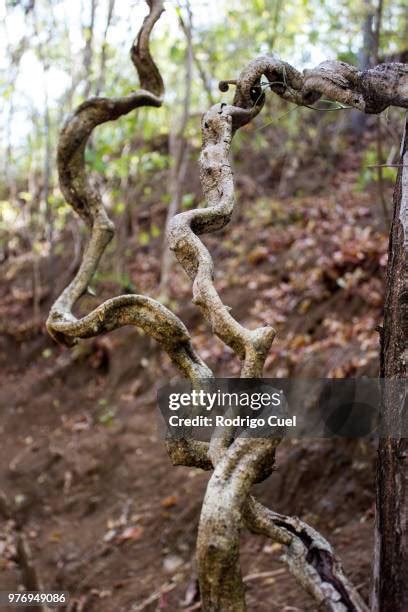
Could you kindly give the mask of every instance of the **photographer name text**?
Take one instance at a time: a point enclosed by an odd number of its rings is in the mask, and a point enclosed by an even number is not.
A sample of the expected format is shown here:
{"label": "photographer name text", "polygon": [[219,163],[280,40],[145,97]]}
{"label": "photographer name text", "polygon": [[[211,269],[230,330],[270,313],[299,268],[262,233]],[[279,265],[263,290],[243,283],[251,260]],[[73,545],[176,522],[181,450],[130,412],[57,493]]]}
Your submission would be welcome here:
{"label": "photographer name text", "polygon": [[273,414],[266,419],[260,418],[253,418],[246,416],[227,417],[223,415],[209,416],[198,415],[194,417],[180,417],[176,415],[169,416],[168,422],[171,427],[237,427],[253,429],[266,426],[273,427],[297,427],[296,415],[289,417],[279,417]]}

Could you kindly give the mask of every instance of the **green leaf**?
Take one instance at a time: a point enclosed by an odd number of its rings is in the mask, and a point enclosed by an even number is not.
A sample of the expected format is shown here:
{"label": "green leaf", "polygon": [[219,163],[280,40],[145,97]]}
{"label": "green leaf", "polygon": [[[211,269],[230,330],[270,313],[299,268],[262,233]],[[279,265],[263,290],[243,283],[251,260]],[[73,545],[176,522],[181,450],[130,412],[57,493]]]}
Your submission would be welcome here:
{"label": "green leaf", "polygon": [[182,198],[182,208],[185,209],[191,208],[194,202],[194,194],[190,193],[186,193],[188,194],[184,194]]}
{"label": "green leaf", "polygon": [[144,231],[140,232],[138,237],[139,243],[142,246],[147,246],[150,242],[150,235],[148,232]]}
{"label": "green leaf", "polygon": [[151,227],[151,234],[153,238],[156,238],[160,236],[161,235],[161,231],[159,227],[157,225],[153,224]]}
{"label": "green leaf", "polygon": [[100,423],[107,426],[111,425],[114,421],[116,415],[115,414],[115,410],[113,409],[108,409],[102,413],[99,417],[99,419],[98,419]]}

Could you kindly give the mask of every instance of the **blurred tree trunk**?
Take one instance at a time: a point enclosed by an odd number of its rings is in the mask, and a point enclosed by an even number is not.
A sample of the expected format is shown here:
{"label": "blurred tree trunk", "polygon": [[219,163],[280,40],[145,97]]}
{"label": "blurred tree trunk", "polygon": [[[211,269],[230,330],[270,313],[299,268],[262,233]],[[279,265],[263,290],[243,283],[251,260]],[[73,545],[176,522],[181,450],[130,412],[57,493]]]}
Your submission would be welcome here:
{"label": "blurred tree trunk", "polygon": [[278,34],[278,26],[280,21],[282,10],[283,0],[275,0],[273,11],[273,17],[270,29],[269,39],[268,40],[269,48],[270,52],[273,52],[275,47]]}
{"label": "blurred tree trunk", "polygon": [[376,8],[372,0],[364,0],[364,11],[363,36],[363,45],[359,54],[359,66],[360,70],[367,70],[374,64],[374,60],[376,41],[376,22],[375,24],[376,16]]}
{"label": "blurred tree trunk", "polygon": [[[185,132],[190,114],[192,79],[193,52],[192,45],[192,16],[190,2],[186,1],[187,21],[181,20],[181,25],[186,37],[186,50],[185,69],[186,73],[185,80],[185,89],[182,114],[178,125],[171,126],[169,136],[169,153],[171,165],[170,171],[169,190],[171,199],[168,208],[166,222],[166,230],[170,220],[180,208],[183,189],[183,184],[186,173],[188,158],[188,143],[185,136]],[[172,254],[169,249],[166,243],[163,250],[161,265],[160,294],[164,299],[168,297],[169,282],[173,260]]]}
{"label": "blurred tree trunk", "polygon": [[[25,52],[28,42],[28,37],[24,36],[16,47],[13,43],[13,32],[9,32],[7,25],[7,18],[4,23],[6,50],[6,55],[10,58],[7,77],[9,92],[8,100],[4,97],[3,102],[6,114],[5,139],[4,177],[8,195],[10,201],[14,206],[18,207],[18,189],[13,147],[13,131],[15,111],[15,99],[14,101],[16,81],[19,76],[21,59]],[[8,16],[9,6],[6,4],[5,11]]]}
{"label": "blurred tree trunk", "polygon": [[186,24],[181,14],[179,17],[179,21],[187,41],[190,40],[190,47],[191,58],[196,67],[199,76],[203,87],[206,93],[209,106],[215,105],[215,100],[212,93],[211,80],[203,66],[198,54],[194,51],[193,44],[192,16],[190,15],[188,24]]}
{"label": "blurred tree trunk", "polygon": [[46,85],[45,93],[44,112],[44,160],[43,179],[44,183],[43,188],[43,198],[46,209],[46,237],[49,247],[49,253],[47,275],[47,281],[48,287],[52,296],[54,289],[54,273],[53,269],[54,257],[54,218],[50,200],[50,186],[52,169],[51,166],[52,154],[50,117],[48,93]]}
{"label": "blurred tree trunk", "polygon": [[93,43],[95,19],[97,3],[97,0],[91,0],[91,8],[90,21],[88,26],[84,28],[85,44],[83,59],[83,70],[85,83],[83,92],[84,100],[88,98],[91,92],[92,87],[91,74],[92,70],[93,48]]}
{"label": "blurred tree trunk", "polygon": [[[395,436],[380,438],[378,453],[377,478],[377,492],[374,568],[373,612],[406,612],[408,608],[408,439]],[[401,163],[394,195],[394,212],[390,237],[384,322],[381,340],[381,378],[392,379],[407,379],[408,340],[408,139],[407,122],[401,152]],[[383,411],[385,423],[392,422],[394,426],[403,427],[406,417],[405,381],[399,388],[386,388],[383,395]]]}
{"label": "blurred tree trunk", "polygon": [[[378,193],[383,214],[386,231],[389,231],[390,225],[390,216],[385,195],[383,169],[383,164],[385,160],[383,152],[381,128],[381,115],[376,115],[376,137],[377,171]],[[375,27],[374,28],[373,65],[377,65],[379,62],[380,38],[383,13],[383,0],[378,0],[376,11]]]}
{"label": "blurred tree trunk", "polygon": [[[47,29],[47,37],[44,43],[40,37],[41,30],[45,27],[38,20],[35,4],[32,11],[34,31],[37,39],[37,48],[38,56],[42,66],[44,99],[43,104],[42,129],[44,146],[42,180],[42,199],[45,209],[45,238],[48,244],[49,250],[47,269],[47,286],[52,296],[54,289],[54,272],[53,268],[54,258],[54,217],[51,205],[50,198],[52,171],[52,152],[50,111],[49,102],[49,87],[48,78],[50,66],[50,61],[48,51],[52,39],[54,19],[52,19]],[[33,300],[34,304],[34,313],[39,313],[38,293],[40,289],[40,279],[38,268],[34,273],[35,280],[32,282],[35,288]],[[52,17],[52,5],[49,1],[47,7]]]}
{"label": "blurred tree trunk", "polygon": [[100,60],[100,64],[98,81],[95,95],[99,96],[104,87],[105,83],[106,62],[107,48],[107,38],[113,15],[115,0],[109,0],[108,5],[108,9],[101,51]]}
{"label": "blurred tree trunk", "polygon": [[[376,20],[378,17],[378,10],[375,6],[373,0],[363,0],[364,13],[363,14],[363,28],[362,26],[363,37],[362,46],[358,55],[358,66],[359,70],[364,71],[368,69],[374,65],[376,44],[376,31],[379,31],[379,26],[376,25]],[[351,125],[352,131],[356,134],[361,134],[365,129],[367,117],[365,114],[352,109],[350,116],[351,116]],[[379,6],[380,4],[382,13],[382,0],[378,0]]]}

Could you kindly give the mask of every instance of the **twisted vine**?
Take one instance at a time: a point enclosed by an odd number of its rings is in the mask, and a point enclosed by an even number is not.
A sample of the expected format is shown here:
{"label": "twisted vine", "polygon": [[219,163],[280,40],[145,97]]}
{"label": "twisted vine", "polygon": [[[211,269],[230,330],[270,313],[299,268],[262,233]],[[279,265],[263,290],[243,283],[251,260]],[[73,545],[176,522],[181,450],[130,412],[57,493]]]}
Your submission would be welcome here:
{"label": "twisted vine", "polygon": [[82,338],[89,338],[125,325],[137,326],[160,343],[178,369],[186,376],[192,379],[212,376],[211,372],[194,350],[188,331],[182,322],[167,308],[155,300],[144,295],[126,295],[109,299],[85,316],[79,319],[73,313],[73,308],[80,297],[85,293],[102,256],[114,233],[114,227],[105,210],[100,194],[90,183],[87,176],[84,157],[87,141],[96,126],[116,119],[142,106],[158,107],[162,105],[164,89],[162,78],[149,50],[149,38],[151,31],[164,9],[162,0],[147,0],[150,11],[131,50],[131,57],[139,76],[141,89],[127,96],[119,98],[92,98],[80,105],[66,121],[59,138],[57,160],[60,186],[65,199],[81,217],[90,229],[90,237],[78,273],[52,306],[47,322],[48,332],[59,342],[69,346]]}
{"label": "twisted vine", "polygon": [[[220,89],[225,92],[230,84],[237,85],[232,105],[216,104],[204,115],[202,123],[203,144],[200,162],[200,174],[207,207],[175,215],[169,226],[167,238],[179,261],[193,282],[193,301],[202,311],[213,330],[242,360],[241,377],[259,378],[275,335],[272,325],[249,330],[236,321],[223,303],[214,286],[212,257],[198,236],[225,227],[231,219],[234,203],[234,183],[228,156],[234,132],[253,119],[261,110],[265,99],[261,77],[266,76],[269,88],[283,98],[300,105],[313,105],[322,95],[369,113],[378,113],[391,104],[408,108],[408,67],[403,64],[387,64],[362,73],[342,62],[327,62],[302,74],[288,64],[274,57],[265,56],[252,61],[242,72],[238,80],[220,82]],[[327,541],[313,529],[298,519],[280,515],[267,509],[249,494],[253,483],[261,481],[271,473],[279,440],[249,439],[242,435],[234,439],[231,432],[226,431],[223,436],[214,436],[209,445],[191,440],[167,440],[168,452],[174,464],[213,469],[203,504],[198,535],[197,558],[203,610],[245,611],[245,597],[239,562],[239,533],[244,526],[254,533],[264,534],[285,546],[285,560],[291,572],[320,605],[333,612],[363,612],[368,609],[357,592],[344,575],[339,561]],[[159,70],[150,54],[149,40],[152,29],[163,11],[163,0],[146,0],[150,10],[131,49],[131,58],[139,76],[141,89],[123,98],[92,98],[80,105],[64,124],[58,144],[58,168],[61,190],[66,200],[90,228],[90,237],[78,273],[52,306],[47,322],[48,330],[55,340],[69,346],[81,339],[95,336],[126,325],[139,327],[160,343],[182,374],[194,382],[214,376],[193,348],[188,330],[172,312],[154,299],[141,295],[124,295],[108,300],[83,317],[77,318],[73,312],[76,302],[84,294],[114,231],[99,194],[87,179],[84,154],[88,139],[96,126],[118,118],[141,106],[160,107],[163,100],[164,86]]]}
{"label": "twisted vine", "polygon": [[[232,172],[228,156],[232,138],[236,130],[250,121],[260,112],[265,100],[260,77],[266,76],[270,89],[285,99],[300,105],[309,105],[317,102],[322,95],[369,113],[378,113],[390,105],[408,107],[408,67],[402,64],[383,65],[363,73],[341,62],[325,62],[316,69],[300,73],[288,64],[274,57],[261,57],[250,63],[242,72],[238,80],[220,82],[220,89],[225,92],[230,84],[237,85],[232,105],[216,104],[204,116],[202,122],[202,151],[200,159],[200,175],[207,207],[177,214],[169,225],[167,239],[178,260],[193,282],[193,302],[200,308],[214,331],[242,360],[241,377],[261,377],[265,359],[276,334],[270,325],[252,331],[242,327],[232,316],[214,287],[212,258],[198,236],[224,227],[230,220],[234,203],[234,190]],[[234,440],[226,430],[223,436],[214,435],[208,453],[215,470],[208,484],[201,515],[197,543],[197,561],[203,609],[240,612],[246,610],[244,592],[239,563],[239,534],[244,525],[255,533],[263,533],[287,546],[285,559],[291,572],[320,605],[334,612],[369,610],[361,597],[345,576],[339,560],[326,540],[302,521],[279,515],[268,510],[249,495],[252,484],[265,478],[272,470],[278,440],[251,440],[241,436]],[[188,465],[194,464],[194,458],[189,456]]]}

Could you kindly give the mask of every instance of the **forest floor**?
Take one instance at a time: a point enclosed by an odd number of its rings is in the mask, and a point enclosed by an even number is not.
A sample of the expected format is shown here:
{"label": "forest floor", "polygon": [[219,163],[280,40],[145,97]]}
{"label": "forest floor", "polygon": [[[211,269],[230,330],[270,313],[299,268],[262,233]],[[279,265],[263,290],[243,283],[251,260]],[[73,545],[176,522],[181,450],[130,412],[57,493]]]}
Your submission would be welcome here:
{"label": "forest floor", "polygon": [[[34,565],[45,588],[70,591],[72,611],[199,610],[193,559],[200,508],[209,475],[196,469],[171,466],[157,424],[156,391],[159,384],[176,373],[150,340],[134,330],[123,329],[69,351],[54,344],[45,331],[44,323],[49,302],[45,293],[39,315],[33,319],[31,281],[32,259],[23,257],[6,265],[0,284],[0,383],[1,387],[0,506],[0,590],[15,590],[22,581],[23,558],[15,548],[19,532],[30,545]],[[266,376],[357,376],[378,374],[378,326],[381,322],[387,239],[375,189],[357,190],[362,155],[351,152],[339,158],[326,192],[276,200],[266,196],[239,206],[229,229],[204,238],[216,261],[216,285],[235,317],[250,328],[268,322],[276,326],[279,334],[267,362]],[[304,440],[283,443],[278,452],[276,470],[267,481],[255,487],[257,496],[267,505],[280,512],[299,515],[325,535],[339,554],[348,575],[366,599],[370,591],[374,502],[374,442],[367,440]],[[242,533],[242,570],[247,590],[248,610],[269,612],[314,611],[317,605],[301,590],[280,561],[281,547],[263,538]],[[192,304],[190,282],[174,267],[170,304],[187,324],[202,357],[221,375],[237,376],[239,364],[228,349],[212,336]],[[148,246],[139,244],[136,237],[129,239],[128,269],[136,290],[155,294],[161,239],[156,237]],[[98,298],[84,297],[80,309],[84,312],[119,289],[107,276],[97,286]],[[71,259],[69,235],[53,271],[56,279],[65,273]],[[148,211],[157,226],[163,227],[165,209],[158,205]]]}

